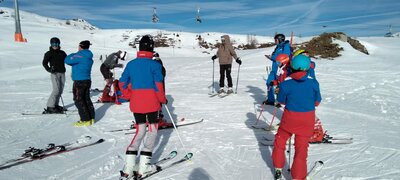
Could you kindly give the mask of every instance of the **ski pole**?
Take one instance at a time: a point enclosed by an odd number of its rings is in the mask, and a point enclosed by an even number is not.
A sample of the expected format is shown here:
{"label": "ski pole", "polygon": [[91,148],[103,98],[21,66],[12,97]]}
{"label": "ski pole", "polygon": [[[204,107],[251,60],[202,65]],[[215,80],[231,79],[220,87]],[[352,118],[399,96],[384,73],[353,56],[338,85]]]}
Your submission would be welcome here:
{"label": "ski pole", "polygon": [[275,117],[276,117],[277,112],[277,108],[275,105],[274,110],[274,114],[271,121],[269,128],[269,130],[272,130],[272,125]]}
{"label": "ski pole", "polygon": [[237,78],[236,87],[235,94],[237,94],[238,84],[239,79],[240,67],[242,65],[239,64]]}
{"label": "ski pole", "polygon": [[256,125],[257,125],[262,114],[264,109],[264,104],[262,104],[260,112],[257,118],[257,120],[255,124]]}
{"label": "ski pole", "polygon": [[213,73],[212,78],[212,87],[211,85],[212,90],[212,94],[214,94],[214,69],[215,67],[214,63],[215,65],[215,60],[213,60],[213,71],[212,75]]}
{"label": "ski pole", "polygon": [[164,105],[165,109],[166,109],[170,119],[174,127],[175,131],[176,131],[181,144],[186,154],[188,154],[188,152],[185,147],[179,133],[179,131],[178,131],[174,121],[174,119],[173,119],[168,107],[166,106],[168,105]]}

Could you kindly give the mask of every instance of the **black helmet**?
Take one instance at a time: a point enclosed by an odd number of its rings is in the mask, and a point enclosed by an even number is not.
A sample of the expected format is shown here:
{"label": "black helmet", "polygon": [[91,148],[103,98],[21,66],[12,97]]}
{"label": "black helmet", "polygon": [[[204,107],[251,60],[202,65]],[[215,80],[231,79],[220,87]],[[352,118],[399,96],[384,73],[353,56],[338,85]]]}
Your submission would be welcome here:
{"label": "black helmet", "polygon": [[60,42],[60,39],[56,37],[54,37],[50,39],[50,44],[58,44],[59,46]]}
{"label": "black helmet", "polygon": [[278,40],[278,43],[281,43],[285,41],[285,35],[281,34],[276,34],[274,38],[276,40]]}
{"label": "black helmet", "polygon": [[153,39],[150,35],[146,35],[142,37],[139,43],[139,50],[142,51],[146,51],[153,52],[154,50],[154,43]]}

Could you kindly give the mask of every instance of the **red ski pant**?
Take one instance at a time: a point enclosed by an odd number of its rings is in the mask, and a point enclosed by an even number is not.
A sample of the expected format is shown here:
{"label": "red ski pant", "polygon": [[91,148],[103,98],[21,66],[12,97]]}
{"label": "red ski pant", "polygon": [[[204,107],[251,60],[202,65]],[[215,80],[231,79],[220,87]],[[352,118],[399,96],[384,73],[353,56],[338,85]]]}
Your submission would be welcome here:
{"label": "red ski pant", "polygon": [[[310,137],[304,136],[295,135],[295,140],[294,144],[295,148],[294,160],[291,169],[291,174],[293,179],[297,179],[301,180],[306,179],[307,173],[307,167],[308,145],[309,147],[308,141]],[[275,136],[274,146],[272,154],[272,158],[273,162],[275,168],[283,168],[285,164],[285,157],[286,143],[288,139],[292,136],[292,133],[286,131],[279,127],[277,134]]]}

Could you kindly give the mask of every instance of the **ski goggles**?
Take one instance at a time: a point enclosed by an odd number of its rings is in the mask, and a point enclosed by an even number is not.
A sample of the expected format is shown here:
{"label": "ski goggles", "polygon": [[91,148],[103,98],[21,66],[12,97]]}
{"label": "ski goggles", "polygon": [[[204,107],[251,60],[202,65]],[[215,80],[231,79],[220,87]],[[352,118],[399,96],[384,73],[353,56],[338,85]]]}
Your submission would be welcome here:
{"label": "ski goggles", "polygon": [[51,43],[51,46],[54,47],[59,47],[60,43]]}

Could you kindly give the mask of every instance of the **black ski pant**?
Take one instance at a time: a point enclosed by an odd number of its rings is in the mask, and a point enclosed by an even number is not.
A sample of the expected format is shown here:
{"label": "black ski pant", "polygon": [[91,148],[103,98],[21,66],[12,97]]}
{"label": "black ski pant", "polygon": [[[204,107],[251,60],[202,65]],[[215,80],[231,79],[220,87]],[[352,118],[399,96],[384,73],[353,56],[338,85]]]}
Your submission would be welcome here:
{"label": "black ski pant", "polygon": [[105,80],[106,79],[111,79],[113,76],[113,72],[112,74],[111,69],[106,66],[107,65],[101,64],[100,69],[101,72]]}
{"label": "black ski pant", "polygon": [[73,86],[73,98],[75,105],[77,108],[80,116],[80,120],[83,121],[88,121],[95,118],[95,112],[93,104],[90,98],[90,96],[91,80],[82,80],[78,81],[74,81]]}
{"label": "black ski pant", "polygon": [[225,73],[226,73],[227,80],[228,82],[228,87],[233,87],[231,73],[231,69],[232,65],[230,64],[223,64],[225,65],[220,65],[220,80],[219,85],[220,87],[224,87]]}

